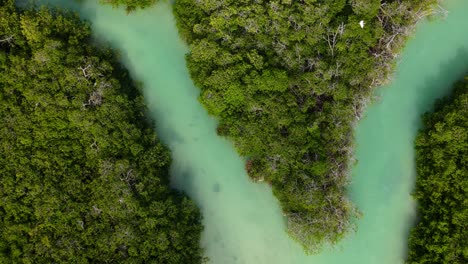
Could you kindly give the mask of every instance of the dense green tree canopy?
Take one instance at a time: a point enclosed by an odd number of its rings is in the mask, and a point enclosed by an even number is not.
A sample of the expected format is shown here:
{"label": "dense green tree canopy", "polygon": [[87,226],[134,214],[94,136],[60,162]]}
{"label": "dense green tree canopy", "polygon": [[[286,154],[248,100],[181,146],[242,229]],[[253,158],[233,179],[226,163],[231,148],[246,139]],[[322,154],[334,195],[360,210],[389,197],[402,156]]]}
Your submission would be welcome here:
{"label": "dense green tree canopy", "polygon": [[447,98],[437,103],[435,111],[424,116],[424,128],[416,139],[417,176],[416,189],[413,196],[418,200],[419,222],[411,232],[409,244],[409,255],[407,263],[416,264],[457,264],[468,263],[468,114],[468,76],[464,81],[457,84],[454,93],[451,98]]}
{"label": "dense green tree canopy", "polygon": [[[335,243],[351,229],[356,210],[346,197],[346,187],[349,182],[349,170],[352,159],[353,126],[360,117],[362,109],[370,98],[371,88],[385,82],[397,52],[416,21],[428,14],[428,9],[433,0],[255,0],[176,0],[175,13],[180,32],[190,45],[190,54],[186,57],[193,81],[201,90],[200,100],[209,112],[220,119],[218,133],[231,139],[235,144],[240,154],[247,158],[246,169],[253,180],[265,180],[270,183],[288,218],[288,229],[291,236],[303,244],[307,252],[316,251],[324,242]],[[359,23],[362,19],[365,24],[363,29]]]}
{"label": "dense green tree canopy", "polygon": [[201,263],[202,257],[199,241],[202,228],[198,209],[187,197],[168,188],[169,152],[161,144],[152,129],[153,125],[146,115],[142,97],[129,78],[127,72],[120,67],[112,51],[95,47],[90,44],[90,27],[79,20],[76,15],[43,9],[31,11],[19,11],[12,0],[0,0],[0,129],[0,263]]}

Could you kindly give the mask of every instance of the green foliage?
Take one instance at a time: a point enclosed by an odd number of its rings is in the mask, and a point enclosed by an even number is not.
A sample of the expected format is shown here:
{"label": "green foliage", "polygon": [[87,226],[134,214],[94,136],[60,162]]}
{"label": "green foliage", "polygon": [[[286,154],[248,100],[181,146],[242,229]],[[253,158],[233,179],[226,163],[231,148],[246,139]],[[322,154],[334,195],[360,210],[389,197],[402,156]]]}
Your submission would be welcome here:
{"label": "green foliage", "polygon": [[[392,67],[392,62],[403,41],[416,21],[434,1],[430,0],[411,1],[407,0],[390,1],[338,0],[329,1],[315,0],[292,1],[210,0],[177,0],[174,9],[180,34],[189,42],[191,52],[187,57],[188,66],[195,84],[201,89],[200,100],[210,113],[220,118],[218,133],[232,140],[241,155],[248,157],[246,168],[253,180],[264,179],[270,183],[288,218],[288,230],[292,237],[302,243],[307,252],[315,252],[324,243],[335,243],[352,228],[356,210],[346,197],[346,187],[349,182],[349,167],[352,161],[352,129],[371,93],[371,88],[384,82]],[[362,29],[358,23],[365,20],[366,26]]]}
{"label": "green foliage", "polygon": [[468,77],[462,82],[457,84],[452,98],[447,98],[437,103],[434,113],[424,115],[424,128],[419,134],[416,140],[417,173],[418,175],[414,197],[418,200],[419,222],[411,232],[409,243],[409,254],[407,263],[415,264],[430,263],[439,264],[446,263],[457,264],[468,263],[468,129]]}
{"label": "green foliage", "polygon": [[13,0],[0,0],[0,120],[3,124],[0,128],[0,263],[200,263],[203,257],[199,242],[202,228],[199,210],[186,196],[169,188],[168,171],[171,156],[158,140],[146,115],[142,97],[129,78],[128,73],[120,67],[111,50],[99,49],[90,44],[90,27],[79,20],[76,15],[43,9],[36,11],[20,11],[15,8]]}
{"label": "green foliage", "polygon": [[149,7],[156,3],[158,1],[156,0],[98,0],[105,4],[109,4],[115,7],[121,6],[125,7],[127,12],[132,12],[139,8],[144,8]]}

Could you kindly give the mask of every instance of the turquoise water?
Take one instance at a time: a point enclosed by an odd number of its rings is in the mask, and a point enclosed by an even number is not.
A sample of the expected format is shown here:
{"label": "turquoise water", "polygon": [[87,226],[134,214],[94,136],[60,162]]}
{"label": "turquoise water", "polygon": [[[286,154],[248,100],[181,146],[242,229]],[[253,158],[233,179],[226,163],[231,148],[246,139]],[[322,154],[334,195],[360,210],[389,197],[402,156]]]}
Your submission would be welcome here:
{"label": "turquoise water", "polygon": [[121,52],[123,62],[131,72],[134,78],[143,82],[144,93],[151,113],[157,121],[159,135],[172,151],[173,156],[172,177],[174,186],[187,192],[199,205],[203,214],[205,228],[201,243],[212,263],[221,264],[241,263],[254,264],[300,263],[321,264],[347,263],[372,264],[394,264],[404,262],[407,234],[415,216],[414,205],[410,195],[414,180],[414,163],[413,140],[420,123],[420,115],[430,109],[434,100],[448,93],[450,85],[468,69],[468,1],[456,0],[448,1],[449,16],[446,20],[422,24],[402,55],[391,85],[378,89],[377,94],[381,99],[368,108],[356,131],[356,156],[359,161],[353,172],[353,181],[350,191],[351,198],[364,214],[358,223],[358,231],[334,248],[315,256],[305,256],[299,245],[289,239],[285,232],[285,223],[278,204],[267,185],[250,183],[244,170],[243,161],[235,152],[231,144],[215,134],[216,121],[208,116],[197,100],[199,91],[190,80],[183,55],[189,50],[179,38],[169,4],[161,3],[153,8],[127,16],[123,10],[100,6],[93,1],[85,1],[79,4],[69,1],[51,1],[79,12],[83,18],[91,21],[96,39],[108,42]]}

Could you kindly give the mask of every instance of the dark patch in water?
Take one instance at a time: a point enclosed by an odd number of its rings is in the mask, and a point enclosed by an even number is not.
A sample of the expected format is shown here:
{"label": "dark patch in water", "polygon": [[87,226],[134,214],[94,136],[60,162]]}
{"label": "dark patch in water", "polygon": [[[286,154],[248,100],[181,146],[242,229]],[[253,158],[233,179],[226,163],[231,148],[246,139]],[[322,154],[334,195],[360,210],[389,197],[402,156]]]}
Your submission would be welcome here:
{"label": "dark patch in water", "polygon": [[219,193],[220,191],[220,184],[218,183],[216,183],[214,184],[212,190],[213,188],[213,192]]}

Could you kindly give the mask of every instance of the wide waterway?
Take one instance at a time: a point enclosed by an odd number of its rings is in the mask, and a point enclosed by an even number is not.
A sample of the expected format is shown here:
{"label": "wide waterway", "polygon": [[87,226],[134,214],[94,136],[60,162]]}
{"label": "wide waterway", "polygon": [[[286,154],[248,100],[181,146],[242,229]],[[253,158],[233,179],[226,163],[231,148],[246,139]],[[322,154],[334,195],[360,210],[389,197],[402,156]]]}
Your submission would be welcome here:
{"label": "wide waterway", "polygon": [[208,115],[197,100],[199,91],[191,82],[185,63],[184,56],[188,49],[179,38],[169,3],[161,3],[153,8],[128,15],[122,10],[96,5],[97,0],[85,1],[79,4],[69,0],[50,2],[78,11],[82,17],[91,22],[96,39],[107,42],[122,53],[122,60],[134,78],[142,82],[145,96],[151,113],[157,121],[157,130],[164,143],[171,149],[173,157],[172,176],[174,186],[187,192],[200,207],[204,217],[204,230],[201,243],[211,263],[220,264],[244,263],[249,264],[355,264],[393,264],[402,263],[405,257],[408,231],[415,218],[415,205],[410,195],[415,179],[413,141],[420,124],[420,115],[430,109],[435,99],[449,93],[451,84],[468,69],[468,0],[453,0],[446,3],[450,13],[446,20],[420,24],[414,37],[410,40],[401,57],[391,86],[379,88],[375,93],[381,98],[366,111],[356,130],[356,156],[359,161],[353,170],[353,182],[350,188],[350,196],[364,214],[358,222],[358,231],[333,248],[314,256],[305,256],[299,245],[289,239],[285,232],[284,220],[279,206],[267,185],[251,183],[245,173],[243,160],[238,156],[230,143],[215,134],[216,121]]}

